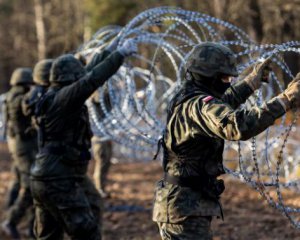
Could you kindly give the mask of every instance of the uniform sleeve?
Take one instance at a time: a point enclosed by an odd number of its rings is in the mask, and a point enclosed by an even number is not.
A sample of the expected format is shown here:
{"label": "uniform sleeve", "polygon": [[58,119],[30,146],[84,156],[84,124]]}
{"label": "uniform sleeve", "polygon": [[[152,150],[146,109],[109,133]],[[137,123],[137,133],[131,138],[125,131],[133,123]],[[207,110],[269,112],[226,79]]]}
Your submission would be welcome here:
{"label": "uniform sleeve", "polygon": [[87,99],[92,95],[94,91],[105,83],[112,75],[116,73],[120,66],[122,65],[124,58],[118,51],[115,51],[103,61],[95,66],[95,67],[82,78],[70,85],[62,88],[56,95],[53,103],[53,107],[58,107],[62,110],[67,112],[70,111],[72,112],[75,109],[82,106]]}
{"label": "uniform sleeve", "polygon": [[33,88],[25,95],[22,101],[22,111],[25,116],[30,116],[34,114],[34,107],[36,102],[35,100],[37,97],[38,92],[36,88]]}
{"label": "uniform sleeve", "polygon": [[28,95],[25,95],[25,96],[22,102],[22,111],[25,116],[29,116],[31,113],[31,109],[29,105],[29,99]]}
{"label": "uniform sleeve", "polygon": [[274,98],[267,102],[261,107],[253,107],[249,109],[234,110],[230,105],[219,100],[214,99],[206,103],[201,102],[201,99],[195,103],[193,105],[191,113],[192,120],[207,133],[211,136],[215,136],[227,140],[246,140],[257,135],[273,124],[276,119],[283,115],[285,111],[282,106],[276,98]]}
{"label": "uniform sleeve", "polygon": [[239,81],[231,86],[224,94],[221,99],[222,99],[223,102],[228,104],[231,108],[236,109],[243,103],[244,103],[253,92],[253,91],[246,82],[243,81]]}
{"label": "uniform sleeve", "polygon": [[107,50],[105,50],[100,53],[95,53],[92,58],[90,62],[85,66],[87,67],[85,67],[88,72],[92,70],[96,65],[100,63],[107,57],[111,54],[111,52]]}

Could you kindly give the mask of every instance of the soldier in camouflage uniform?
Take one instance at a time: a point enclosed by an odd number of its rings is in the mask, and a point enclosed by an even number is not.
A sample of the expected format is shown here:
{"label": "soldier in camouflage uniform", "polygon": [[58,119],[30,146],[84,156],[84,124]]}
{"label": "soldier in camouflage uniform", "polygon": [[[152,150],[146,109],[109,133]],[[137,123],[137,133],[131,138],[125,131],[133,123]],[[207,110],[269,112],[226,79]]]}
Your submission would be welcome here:
{"label": "soldier in camouflage uniform", "polygon": [[33,72],[33,80],[35,85],[32,87],[30,91],[26,94],[22,103],[22,106],[23,114],[32,118],[33,126],[37,127],[34,119],[35,111],[37,103],[42,97],[45,94],[50,83],[49,84],[50,71],[53,61],[52,59],[46,59],[38,62],[35,66]]}
{"label": "soldier in camouflage uniform", "polygon": [[[105,190],[108,172],[111,165],[112,149],[112,141],[108,139],[104,139],[97,136],[93,136],[92,141],[92,148],[93,154],[95,161],[94,173],[93,178],[94,176],[94,182],[99,192],[102,197],[107,197],[108,195]],[[98,111],[98,115],[100,119],[104,119],[105,115],[101,108],[99,100],[99,93],[97,90],[93,95],[91,99],[91,104],[95,105],[95,109]],[[111,111],[111,105],[107,87],[107,83],[104,86],[104,103],[107,111]]]}
{"label": "soldier in camouflage uniform", "polygon": [[31,125],[31,119],[22,113],[22,102],[26,93],[30,90],[30,86],[32,83],[32,71],[28,68],[19,68],[14,71],[10,83],[12,87],[6,96],[5,111],[7,123],[7,135],[8,147],[13,159],[13,164],[14,168],[17,173],[18,181],[20,185],[20,191],[16,200],[9,210],[9,213],[6,221],[2,225],[2,229],[6,234],[11,236],[15,239],[19,239],[19,234],[16,227],[29,208],[32,207],[32,198],[30,190],[29,176],[30,168],[34,160],[37,149],[36,133],[35,132]]}
{"label": "soldier in camouflage uniform", "polygon": [[[24,96],[22,103],[22,110],[24,115],[32,118],[32,123],[35,128],[34,116],[35,108],[37,102],[42,96],[46,91],[49,84],[49,80],[50,70],[52,65],[53,59],[45,59],[47,60],[42,60],[36,64],[33,73],[33,81],[35,85],[31,88],[29,92]],[[13,171],[15,176],[14,182],[12,182],[9,192],[6,205],[7,209],[11,207],[17,198],[19,193],[20,187],[20,175],[17,169],[14,166]]]}
{"label": "soldier in camouflage uniform", "polygon": [[136,41],[128,40],[117,50],[112,53],[105,51],[99,57],[95,58],[91,71],[86,71],[79,61],[70,54],[64,55],[55,60],[52,67],[50,79],[51,85],[47,92],[38,104],[37,111],[39,130],[39,152],[31,172],[31,184],[36,210],[35,232],[37,239],[50,240],[57,240],[62,239],[65,230],[72,239],[82,240],[95,239],[101,239],[101,231],[99,226],[100,210],[100,198],[99,194],[86,174],[88,163],[90,159],[89,149],[91,144],[91,133],[87,109],[85,103],[92,93],[116,72],[122,63],[124,56],[130,55],[137,50]]}
{"label": "soldier in camouflage uniform", "polygon": [[225,188],[223,181],[216,178],[220,175],[224,174],[222,153],[224,148],[224,140],[246,140],[258,134],[274,123],[275,120],[281,116],[295,104],[297,107],[300,103],[300,73],[283,93],[265,103],[260,107],[253,107],[248,110],[238,108],[256,89],[260,88],[264,75],[267,69],[268,61],[256,65],[251,73],[242,80],[230,86],[231,76],[237,76],[238,74],[233,53],[230,49],[222,45],[208,42],[195,46],[187,62],[187,72],[184,86],[173,98],[168,109],[167,124],[161,144],[164,150],[163,166],[164,172],[164,178],[157,183],[155,197],[153,213],[153,219],[158,225],[162,239],[198,239],[212,239],[211,222],[213,216],[222,217],[222,209],[218,199]]}

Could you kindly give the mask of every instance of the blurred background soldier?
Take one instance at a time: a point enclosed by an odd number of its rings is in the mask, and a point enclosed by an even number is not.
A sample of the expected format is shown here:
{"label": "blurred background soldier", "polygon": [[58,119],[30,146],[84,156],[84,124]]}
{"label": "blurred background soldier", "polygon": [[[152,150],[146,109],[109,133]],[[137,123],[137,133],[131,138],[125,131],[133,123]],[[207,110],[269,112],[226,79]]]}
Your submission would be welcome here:
{"label": "blurred background soldier", "polygon": [[45,94],[50,83],[49,84],[50,71],[53,61],[52,59],[46,59],[38,62],[35,66],[33,72],[33,80],[35,85],[32,87],[30,91],[26,94],[22,103],[22,106],[23,114],[32,118],[32,123],[35,128],[37,128],[34,116],[37,103],[42,97]]}
{"label": "blurred background soldier", "polygon": [[255,65],[253,70],[243,80],[231,85],[231,78],[238,75],[234,54],[230,49],[222,45],[208,42],[195,46],[187,62],[187,72],[185,82],[182,88],[174,97],[170,103],[167,118],[167,124],[162,142],[164,153],[163,163],[164,179],[157,183],[153,215],[153,220],[158,223],[162,239],[212,239],[211,222],[213,216],[221,217],[223,216],[219,198],[225,187],[223,181],[216,178],[224,173],[222,153],[224,148],[224,140],[246,140],[258,134],[264,130],[293,106],[298,106],[300,102],[300,73],[283,93],[267,102],[260,107],[253,107],[249,110],[237,109],[253,92],[261,86],[263,79],[267,78],[268,70],[268,61]]}
{"label": "blurred background soldier", "polygon": [[[104,198],[109,196],[105,189],[107,178],[108,173],[111,165],[112,149],[112,141],[106,138],[102,138],[97,136],[93,136],[92,141],[92,148],[93,156],[95,160],[94,174],[93,175],[95,185],[101,196]],[[97,91],[92,95],[91,102],[95,107],[100,121],[102,119],[106,116],[105,115],[101,107],[99,100],[99,92]],[[108,112],[111,110],[111,104],[107,87],[107,83],[103,86],[104,98],[104,106]]]}
{"label": "blurred background soldier", "polygon": [[[13,166],[17,179],[14,184],[15,188],[10,191],[10,197],[13,203],[9,210],[8,216],[6,221],[2,223],[2,230],[8,235],[16,239],[20,237],[16,227],[25,214],[27,209],[31,208],[32,204],[32,198],[30,190],[29,177],[30,167],[34,160],[37,149],[36,133],[32,127],[30,117],[25,116],[22,111],[22,102],[26,93],[30,90],[30,86],[33,84],[32,77],[32,71],[28,68],[19,68],[14,71],[10,81],[12,87],[6,95],[5,111],[6,117],[8,147],[13,159]],[[30,223],[29,229],[29,233],[32,233],[32,227]],[[16,186],[20,185],[20,192]],[[13,199],[18,195],[16,201]]]}
{"label": "blurred background soldier", "polygon": [[51,71],[50,81],[51,85],[47,92],[38,104],[37,112],[39,131],[39,144],[40,148],[34,166],[31,171],[31,183],[36,210],[36,238],[41,239],[63,239],[63,234],[65,230],[72,239],[101,239],[101,231],[99,226],[100,216],[100,195],[86,174],[90,155],[89,151],[92,135],[89,123],[88,113],[85,102],[92,94],[99,87],[116,72],[123,62],[124,56],[129,56],[138,49],[134,40],[127,40],[119,50],[112,53],[102,53],[107,57],[99,57],[92,70],[87,72],[81,63],[72,55],[68,54],[60,57],[54,61]]}

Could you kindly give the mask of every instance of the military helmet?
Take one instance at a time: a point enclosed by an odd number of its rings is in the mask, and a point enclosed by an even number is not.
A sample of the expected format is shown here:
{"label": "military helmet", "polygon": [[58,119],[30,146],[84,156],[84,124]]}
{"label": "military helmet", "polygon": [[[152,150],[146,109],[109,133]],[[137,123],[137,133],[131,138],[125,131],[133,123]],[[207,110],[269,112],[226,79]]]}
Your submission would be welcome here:
{"label": "military helmet", "polygon": [[51,59],[46,59],[38,62],[35,66],[33,72],[33,80],[36,84],[45,86],[49,85],[49,81],[51,66],[52,68],[53,60]]}
{"label": "military helmet", "polygon": [[186,64],[186,69],[192,73],[196,73],[205,77],[213,77],[220,73],[231,76],[238,76],[238,72],[236,66],[236,59],[233,52],[227,47],[217,43],[210,42],[207,42],[196,45],[192,50],[188,58]]}
{"label": "military helmet", "polygon": [[10,84],[11,86],[22,85],[29,85],[33,83],[32,74],[32,70],[29,68],[17,68],[13,73],[10,80]]}
{"label": "military helmet", "polygon": [[50,82],[59,83],[73,82],[84,76],[86,72],[85,68],[83,66],[80,62],[80,61],[75,58],[72,54],[66,54],[57,58],[53,63],[50,74]]}

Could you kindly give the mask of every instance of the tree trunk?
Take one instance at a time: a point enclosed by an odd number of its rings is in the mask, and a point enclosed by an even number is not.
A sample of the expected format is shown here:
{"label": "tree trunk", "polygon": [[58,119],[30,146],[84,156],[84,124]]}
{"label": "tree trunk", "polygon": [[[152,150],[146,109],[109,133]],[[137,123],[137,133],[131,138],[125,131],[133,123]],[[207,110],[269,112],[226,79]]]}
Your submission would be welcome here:
{"label": "tree trunk", "polygon": [[41,60],[46,58],[46,45],[45,26],[43,14],[43,7],[42,0],[34,0],[35,19],[36,29],[37,38],[38,42],[37,43],[38,55],[38,59]]}

